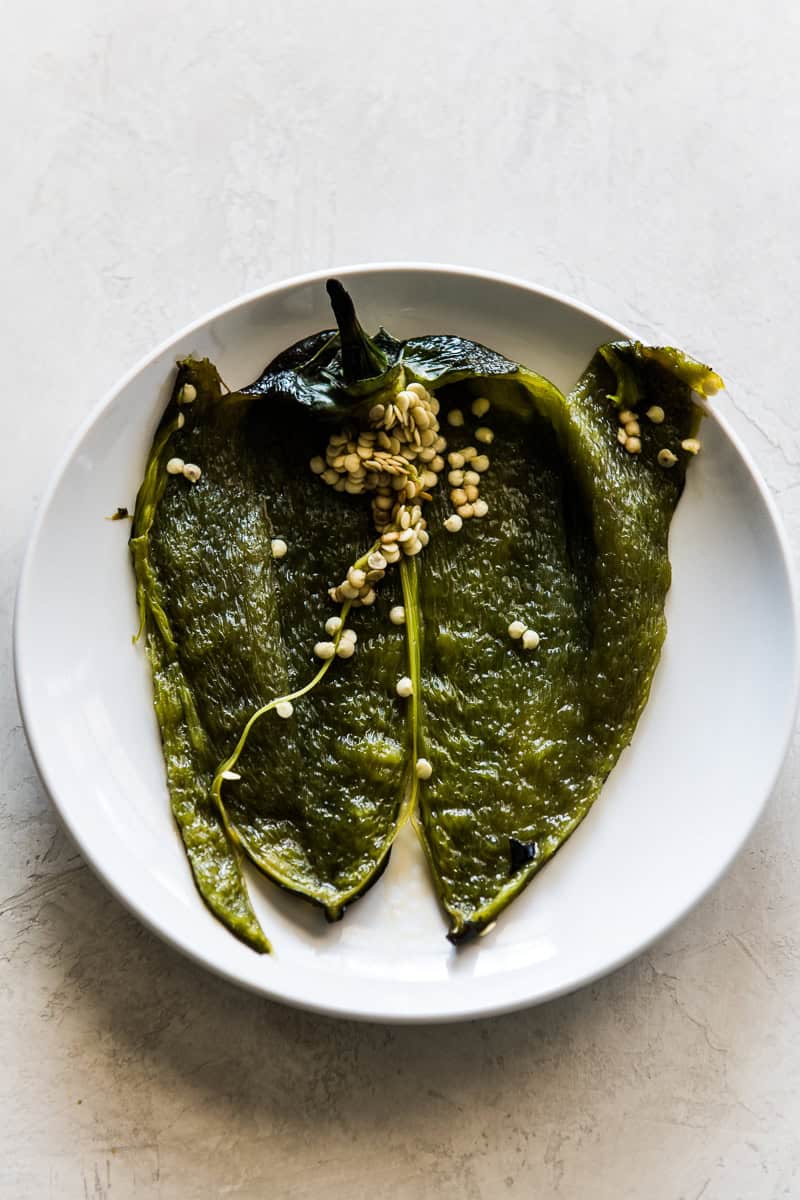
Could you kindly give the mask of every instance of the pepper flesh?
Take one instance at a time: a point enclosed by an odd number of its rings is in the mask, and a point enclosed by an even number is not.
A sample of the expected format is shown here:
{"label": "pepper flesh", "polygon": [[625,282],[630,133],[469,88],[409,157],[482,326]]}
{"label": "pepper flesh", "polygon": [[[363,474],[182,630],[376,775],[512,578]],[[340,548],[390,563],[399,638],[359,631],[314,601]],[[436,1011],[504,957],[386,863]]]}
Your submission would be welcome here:
{"label": "pepper flesh", "polygon": [[[331,577],[348,558],[362,553],[374,537],[364,506],[307,483],[308,446],[320,437],[303,410],[269,412],[269,406],[241,394],[226,395],[204,388],[193,363],[182,367],[196,381],[198,400],[184,409],[185,425],[172,431],[161,457],[174,455],[203,464],[197,484],[164,474],[148,537],[150,578],[139,572],[143,593],[157,596],[174,639],[174,651],[211,753],[211,778],[249,718],[265,701],[302,687],[318,665],[311,651],[330,607],[327,592]],[[406,727],[393,684],[404,668],[404,648],[382,611],[392,603],[391,586],[382,597],[381,612],[363,609],[357,614],[358,654],[325,677],[286,721],[272,711],[254,726],[235,770],[242,779],[223,783],[220,817],[231,838],[274,881],[322,905],[331,920],[372,883],[383,868],[402,813],[406,781]],[[289,552],[279,564],[272,559],[271,542],[279,534],[288,542]],[[170,741],[164,738],[168,769],[173,751]]]}
{"label": "pepper flesh", "polygon": [[[493,401],[491,467],[481,485],[490,510],[484,520],[467,522],[457,540],[444,534],[432,539],[421,576],[422,648],[422,752],[435,764],[431,781],[420,784],[417,823],[454,941],[466,940],[488,926],[561,846],[585,816],[633,732],[646,701],[665,635],[664,602],[671,576],[667,544],[670,521],[684,485],[686,456],[669,472],[657,464],[658,451],[696,432],[698,414],[690,384],[697,386],[697,364],[681,358],[664,365],[663,356],[640,345],[620,343],[599,351],[570,397],[553,398],[528,390],[524,370],[512,381],[482,381],[474,386]],[[645,431],[641,454],[631,455],[619,444],[617,411],[609,396],[619,379],[606,358],[626,373],[626,404],[662,405],[666,421]],[[510,620],[518,618],[541,635],[535,655],[507,636]],[[447,400],[465,408],[458,388]]]}
{"label": "pepper flesh", "polygon": [[140,622],[139,636],[143,635],[154,681],[154,704],[161,734],[172,811],[181,834],[198,891],[213,914],[226,924],[238,937],[260,953],[269,952],[271,948],[252,907],[242,873],[239,852],[211,800],[210,790],[217,757],[197,712],[192,688],[180,660],[178,644],[169,615],[170,601],[152,561],[152,529],[167,487],[166,463],[172,455],[172,440],[178,430],[176,398],[185,382],[193,382],[208,396],[218,399],[221,391],[216,371],[206,362],[181,366],[171,400],[154,439],[142,485],[138,493],[130,545],[135,576]]}
{"label": "pepper flesh", "polygon": [[[675,350],[621,342],[601,347],[569,398],[547,380],[477,343],[444,334],[399,341],[383,330],[368,339],[343,288],[329,285],[339,330],[324,330],[283,351],[253,385],[226,396],[211,363],[182,362],[172,401],[159,428],[137,507],[131,544],[173,806],[198,886],[212,911],[258,950],[269,948],[248,900],[239,860],[241,850],[274,881],[315,901],[333,920],[381,874],[398,828],[411,808],[456,943],[486,928],[568,837],[585,815],[636,726],[665,637],[663,605],[670,578],[666,534],[684,482],[685,458],[667,473],[656,461],[661,447],[676,447],[698,424],[691,390],[707,395],[722,381]],[[364,428],[372,405],[416,379],[437,392],[443,411],[490,397],[491,468],[479,481],[489,514],[454,536],[440,530],[449,508],[441,494],[427,511],[433,535],[424,555],[407,560],[380,585],[378,604],[357,612],[358,652],[344,664],[332,658],[323,669],[310,653],[330,612],[328,588],[376,537],[365,497],[336,494],[310,477],[307,461],[322,452],[332,425]],[[628,455],[617,439],[619,408],[663,406],[665,423],[645,429],[641,455]],[[535,655],[507,637],[510,619],[521,619],[542,637]],[[195,485],[163,469],[171,456],[202,466]],[[287,721],[263,705],[304,689]],[[402,588],[407,624],[399,631],[387,618]],[[394,685],[408,671],[415,685],[409,701],[398,700]],[[198,394],[177,420],[181,386],[188,381]],[[457,433],[446,427],[451,450],[470,442],[469,425]],[[289,553],[276,564],[270,550],[276,536],[286,541]],[[418,778],[415,765],[422,756],[434,764],[430,778]],[[236,781],[222,774],[235,756]]]}

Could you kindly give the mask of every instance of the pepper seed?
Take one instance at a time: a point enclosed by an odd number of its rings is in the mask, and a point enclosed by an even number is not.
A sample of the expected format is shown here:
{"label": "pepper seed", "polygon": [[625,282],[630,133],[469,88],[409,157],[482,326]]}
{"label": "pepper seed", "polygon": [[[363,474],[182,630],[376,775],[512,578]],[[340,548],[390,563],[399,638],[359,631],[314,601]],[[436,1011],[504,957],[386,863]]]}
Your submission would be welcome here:
{"label": "pepper seed", "polygon": [[433,770],[431,763],[426,758],[418,758],[415,767],[417,777],[421,780],[427,780],[432,776]]}

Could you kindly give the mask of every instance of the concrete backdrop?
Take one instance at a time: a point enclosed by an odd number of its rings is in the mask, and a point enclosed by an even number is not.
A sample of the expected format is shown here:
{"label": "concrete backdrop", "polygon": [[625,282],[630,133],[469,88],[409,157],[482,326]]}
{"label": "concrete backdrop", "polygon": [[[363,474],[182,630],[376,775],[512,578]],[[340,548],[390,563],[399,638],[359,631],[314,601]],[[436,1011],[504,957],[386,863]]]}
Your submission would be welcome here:
{"label": "concrete backdrop", "polygon": [[153,345],[206,310],[268,281],[333,263],[409,258],[478,265],[526,277],[606,310],[648,338],[670,337],[724,372],[738,411],[736,422],[777,496],[796,549],[800,544],[800,406],[795,390],[800,284],[797,271],[800,9],[730,0],[661,2],[406,0],[406,4],[179,0],[8,0],[4,10],[0,137],[0,347],[4,369],[0,533],[2,798],[0,802],[0,1194],[13,1200],[225,1197],[372,1200],[587,1197],[596,1200],[769,1200],[800,1195],[800,994],[798,760],[796,747],[765,817],[730,873],[697,910],[647,956],[577,996],[513,1016],[449,1028],[381,1028],[334,1022],[269,1004],[203,974],[143,930],[98,883],[61,830],[28,755],[13,693],[9,624],[20,557],[38,498],[70,432],[113,381]]}

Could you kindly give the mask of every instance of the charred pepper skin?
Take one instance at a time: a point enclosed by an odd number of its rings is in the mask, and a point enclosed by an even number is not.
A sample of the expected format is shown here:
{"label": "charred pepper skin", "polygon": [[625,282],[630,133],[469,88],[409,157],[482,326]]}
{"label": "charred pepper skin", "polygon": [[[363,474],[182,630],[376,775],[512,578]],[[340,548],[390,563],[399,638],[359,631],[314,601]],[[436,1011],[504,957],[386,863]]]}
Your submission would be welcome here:
{"label": "charred pepper skin", "polygon": [[[257,951],[270,948],[249,901],[240,863],[244,855],[276,883],[318,904],[333,921],[381,876],[400,825],[412,814],[455,942],[476,937],[488,928],[582,821],[633,731],[646,700],[665,632],[663,606],[670,578],[666,538],[690,457],[680,446],[697,432],[696,394],[708,394],[721,380],[677,351],[620,342],[601,347],[569,397],[541,376],[468,339],[438,334],[399,341],[383,329],[368,337],[342,284],[327,284],[338,327],[310,335],[277,356],[254,383],[231,394],[209,361],[183,360],[151,451],[134,518],[131,549],[172,805],[198,888],[212,912]],[[312,652],[332,611],[328,588],[376,537],[367,498],[330,491],[308,469],[334,429],[366,429],[371,409],[415,382],[436,393],[450,450],[482,442],[480,507],[451,534],[445,528],[452,510],[444,486],[429,507],[430,545],[380,582],[377,604],[352,613],[359,642],[343,664],[333,657],[311,691],[254,721],[232,773],[220,774],[249,719],[273,698],[295,695],[320,665]],[[639,450],[631,454],[620,439],[619,412],[629,409],[640,419]],[[519,618],[536,637],[509,640],[509,622]],[[187,474],[166,471],[172,459],[200,468]],[[399,628],[388,616],[403,601],[406,623]],[[404,700],[395,687],[407,675],[413,686]],[[656,426],[642,415],[654,407],[665,414]],[[662,466],[666,449],[676,456],[670,471]]]}
{"label": "charred pepper skin", "polygon": [[[691,456],[679,447],[698,430],[698,397],[722,383],[713,373],[672,350],[652,349],[635,342],[602,346],[569,397],[529,388],[525,371],[474,385],[491,401],[491,470],[483,477],[488,513],[480,523],[467,522],[459,537],[434,536],[421,568],[420,597],[422,629],[421,746],[435,767],[431,780],[420,788],[415,819],[455,943],[467,940],[489,927],[582,822],[624,747],[629,743],[648,696],[665,635],[664,603],[671,579],[667,537]],[[641,450],[631,455],[618,439],[620,404],[642,413]],[[511,619],[539,631],[540,643],[532,655],[508,634]],[[462,387],[438,391],[442,404],[470,408]],[[658,460],[664,447],[676,448],[677,463],[666,471]],[[663,408],[662,422],[647,422],[645,410]]]}

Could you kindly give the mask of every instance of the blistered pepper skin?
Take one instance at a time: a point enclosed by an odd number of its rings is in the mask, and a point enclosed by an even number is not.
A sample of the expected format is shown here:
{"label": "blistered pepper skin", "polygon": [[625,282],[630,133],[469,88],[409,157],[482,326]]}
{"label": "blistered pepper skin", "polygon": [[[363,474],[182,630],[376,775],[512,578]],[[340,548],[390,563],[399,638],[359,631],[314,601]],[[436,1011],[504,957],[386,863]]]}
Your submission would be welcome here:
{"label": "blistered pepper skin", "polygon": [[[154,439],[134,517],[131,549],[173,809],[198,888],[212,912],[257,951],[270,949],[248,898],[241,862],[244,856],[273,881],[311,900],[335,920],[380,877],[402,820],[412,812],[455,943],[484,931],[579,825],[632,734],[648,695],[665,633],[664,600],[671,580],[666,540],[689,460],[679,443],[697,431],[696,395],[721,381],[676,351],[622,342],[600,348],[569,397],[541,376],[484,347],[456,336],[434,335],[399,341],[383,330],[370,339],[360,326],[347,293],[333,280],[329,287],[339,328],[314,334],[281,353],[252,385],[230,394],[207,359],[180,362],[173,395]],[[254,713],[278,697],[296,694],[321,666],[311,650],[333,612],[328,590],[376,538],[368,497],[333,492],[308,470],[335,428],[363,428],[376,401],[415,380],[437,393],[451,451],[469,444],[479,423],[494,433],[479,490],[489,510],[453,536],[443,528],[451,509],[444,480],[426,511],[431,538],[424,553],[388,573],[374,605],[351,612],[358,652],[332,665],[285,719],[272,707],[251,726],[231,779],[221,771]],[[641,453],[630,454],[620,442],[618,412],[625,406],[642,416]],[[490,399],[489,413],[455,430],[445,425],[449,408],[469,410],[477,396]],[[512,620],[538,633],[538,647],[508,636]],[[196,476],[166,471],[171,458],[200,467]],[[654,403],[664,409],[664,422],[649,425],[641,414]],[[407,621],[399,628],[387,616],[402,597]],[[670,471],[657,459],[664,447],[677,451]],[[413,695],[398,696],[397,680],[408,673]],[[283,558],[271,554],[276,537],[287,545]]]}
{"label": "blistered pepper skin", "polygon": [[[665,635],[664,603],[671,580],[667,535],[691,456],[681,450],[681,441],[697,432],[696,365],[684,360],[666,365],[643,346],[620,344],[613,349],[614,364],[628,373],[641,417],[641,452],[631,454],[620,441],[615,373],[600,352],[570,396],[544,400],[527,389],[524,370],[514,380],[482,381],[472,387],[492,400],[491,468],[483,477],[481,493],[489,505],[485,518],[466,522],[459,536],[436,535],[422,568],[420,587],[422,618],[422,749],[435,767],[431,780],[420,786],[416,821],[455,942],[485,930],[562,845],[586,815],[634,730],[647,699]],[[537,649],[530,651],[507,630],[517,620],[540,635]],[[664,447],[677,449],[675,466],[665,470],[657,456]],[[643,414],[653,404],[664,408],[665,421],[653,425]],[[448,400],[466,410],[469,401],[455,388]],[[460,434],[462,446],[471,440],[469,427]],[[439,498],[440,517],[448,507]]]}

